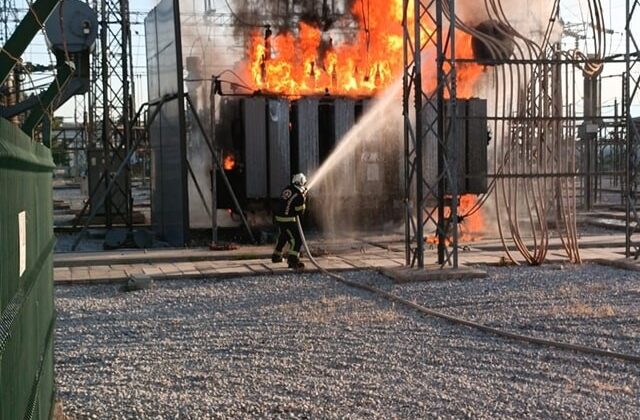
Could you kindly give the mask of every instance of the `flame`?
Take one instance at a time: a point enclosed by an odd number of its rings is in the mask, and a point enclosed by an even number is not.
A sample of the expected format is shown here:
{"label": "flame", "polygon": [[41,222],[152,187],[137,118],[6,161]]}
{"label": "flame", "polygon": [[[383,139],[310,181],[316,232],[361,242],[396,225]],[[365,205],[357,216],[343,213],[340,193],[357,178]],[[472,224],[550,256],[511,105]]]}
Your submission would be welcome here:
{"label": "flame", "polygon": [[[482,239],[485,229],[485,223],[482,209],[476,211],[477,197],[473,195],[463,195],[459,197],[458,212],[459,216],[462,216],[462,220],[459,220],[459,242],[474,242]],[[425,242],[432,245],[437,246],[439,242],[437,235],[426,237]],[[453,243],[449,235],[445,239],[445,245],[449,246]],[[450,215],[450,208],[444,216],[448,218]]]}
{"label": "flame", "polygon": [[[388,87],[403,73],[403,0],[365,0],[361,2],[354,2],[351,12],[358,29],[353,38],[341,37],[341,43],[331,38],[331,34],[306,23],[300,23],[296,31],[282,32],[274,36],[269,28],[265,33],[255,32],[250,36],[247,54],[249,59],[243,64],[253,83],[252,89],[268,93],[293,96],[328,94],[350,96],[371,96]],[[460,64],[458,74],[460,86],[458,97],[471,97],[474,82],[483,71],[483,67],[473,64]],[[458,31],[456,57],[461,58],[472,58],[471,36]],[[423,43],[434,34],[434,30],[426,27],[424,21],[421,26]],[[424,84],[427,89],[435,88],[436,82],[435,77]],[[425,66],[435,66],[434,60],[426,60]],[[409,25],[413,27],[413,14],[409,13]],[[409,11],[413,10],[413,1],[409,1]]]}
{"label": "flame", "polygon": [[234,169],[236,165],[236,161],[232,155],[228,155],[224,158],[223,163],[223,167],[225,171],[230,171]]}
{"label": "flame", "polygon": [[464,195],[460,197],[458,208],[458,213],[465,216],[460,224],[460,235],[459,240],[465,242],[473,242],[481,239],[485,231],[485,222],[482,210],[471,212],[475,209],[477,202],[477,197],[472,195]]}

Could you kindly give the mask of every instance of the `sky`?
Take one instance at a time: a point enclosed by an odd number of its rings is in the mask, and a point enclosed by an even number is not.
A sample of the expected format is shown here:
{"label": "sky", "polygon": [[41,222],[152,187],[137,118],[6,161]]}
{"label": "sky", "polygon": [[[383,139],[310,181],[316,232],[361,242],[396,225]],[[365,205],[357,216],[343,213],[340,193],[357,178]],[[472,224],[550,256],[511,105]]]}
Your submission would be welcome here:
{"label": "sky", "polygon": [[[157,0],[138,0],[130,2],[132,13],[132,49],[136,103],[141,104],[146,100],[146,64],[144,30],[143,20],[146,14],[157,2]],[[625,0],[602,0],[606,16],[605,21],[608,27],[613,29],[614,33],[608,35],[609,54],[623,53],[625,47],[624,38]],[[624,69],[619,65],[612,65],[605,68],[603,76],[612,76],[603,78],[603,112],[608,114],[607,109],[611,109],[615,100],[621,97],[619,76]],[[578,23],[588,19],[588,11],[585,0],[561,0],[561,14],[564,21],[571,23]],[[44,37],[39,35],[24,56],[22,60],[40,64],[51,64],[55,59],[48,53]],[[55,114],[71,119],[74,114],[74,100],[71,100]],[[27,0],[15,0],[16,7],[24,9],[27,5]],[[42,84],[48,81],[34,74],[33,79],[35,84]],[[576,40],[567,37],[564,42],[572,45]],[[636,114],[640,114],[640,104],[635,104],[634,109]],[[587,41],[580,41],[580,46],[584,48]],[[636,25],[640,25],[640,19],[637,19]],[[576,104],[580,108],[581,104]]]}

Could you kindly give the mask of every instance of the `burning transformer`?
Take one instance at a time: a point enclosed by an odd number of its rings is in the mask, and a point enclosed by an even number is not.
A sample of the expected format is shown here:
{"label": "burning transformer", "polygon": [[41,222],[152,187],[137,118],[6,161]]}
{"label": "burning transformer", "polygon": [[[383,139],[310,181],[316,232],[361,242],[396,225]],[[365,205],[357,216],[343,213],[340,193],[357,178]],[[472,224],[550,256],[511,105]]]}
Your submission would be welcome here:
{"label": "burning transformer", "polygon": [[[400,29],[391,27],[380,28],[363,39],[361,33],[349,42],[337,43],[322,28],[301,21],[296,31],[285,31],[275,35],[270,27],[251,35],[243,73],[251,79],[253,91],[245,96],[223,97],[220,103],[220,117],[216,133],[227,161],[235,163],[225,169],[244,208],[255,211],[268,210],[295,172],[303,172],[312,176],[342,141],[354,141],[358,145],[331,159],[340,160],[311,194],[312,219],[322,228],[331,230],[370,229],[403,219],[405,190],[404,145],[403,126],[398,99],[395,116],[385,115],[382,121],[371,122],[374,127],[358,131],[357,138],[347,135],[375,103],[374,96],[390,88],[402,68],[402,36]],[[478,99],[458,99],[457,136],[452,143],[457,153],[459,181],[456,190],[461,194],[481,194],[487,191],[487,148],[489,142],[486,101]],[[437,184],[437,138],[426,137],[424,166],[431,185]],[[230,197],[219,186],[217,197],[219,207],[230,206]],[[360,16],[361,11],[353,9],[355,20],[374,24],[372,16]],[[477,78],[482,69],[476,65],[469,74]],[[466,49],[472,54],[472,38],[467,36]],[[380,10],[378,23],[383,23],[384,10]],[[387,4],[383,8],[394,8]]]}
{"label": "burning transformer", "polygon": [[[195,109],[165,104],[151,130],[154,229],[172,244],[184,244],[188,230],[225,225],[219,216],[236,218],[234,200],[220,176],[212,177],[212,164],[205,137],[191,114],[198,113],[222,155],[224,171],[241,206],[253,226],[271,225],[270,209],[293,173],[303,172],[311,177],[325,162],[335,160],[335,165],[311,191],[308,220],[326,230],[352,228],[378,229],[388,222],[400,222],[405,215],[405,151],[398,79],[403,71],[402,1],[331,2],[331,11],[324,6],[320,25],[313,10],[288,9],[292,14],[283,18],[268,7],[261,12],[262,29],[218,27],[197,5],[180,2],[180,11],[172,1],[162,0],[146,20],[148,43],[149,93],[156,100],[175,91],[187,91]],[[461,119],[456,120],[459,182],[458,192],[477,194],[486,191],[488,133],[486,102],[473,97],[473,84],[483,72],[483,65],[461,65],[458,107]],[[437,139],[426,137],[424,166],[432,185],[437,183]],[[371,119],[369,110],[377,108],[378,98],[395,88],[397,94],[379,118]],[[243,38],[244,57],[232,56],[220,41]],[[473,56],[472,35],[461,33],[457,44],[462,57]],[[355,144],[337,158],[328,158],[343,143]],[[209,24],[215,36],[203,37],[199,27]],[[176,43],[162,35],[178,28]],[[162,65],[173,61],[178,56],[177,79],[172,66]],[[319,2],[307,2],[311,8]]]}
{"label": "burning transformer", "polygon": [[[345,137],[350,141],[355,141],[359,144],[336,158],[337,164],[311,193],[311,219],[321,227],[332,230],[381,228],[385,223],[402,221],[404,204],[404,149],[401,119],[390,119],[391,123],[367,132],[364,139],[350,139],[347,135],[372,105],[371,98],[325,97],[308,96],[292,100],[279,96],[251,96],[239,98],[223,98],[220,105],[221,121],[217,127],[216,137],[222,143],[225,160],[234,164],[224,168],[245,209],[256,212],[268,211],[294,173],[302,172],[313,175]],[[487,148],[488,142],[486,101],[478,99],[459,100],[458,107],[460,113],[455,143],[458,154],[459,192],[463,194],[481,194],[487,191]],[[427,137],[424,165],[427,176],[434,184],[437,177],[437,138]],[[232,207],[231,198],[220,184],[217,198],[219,208]]]}

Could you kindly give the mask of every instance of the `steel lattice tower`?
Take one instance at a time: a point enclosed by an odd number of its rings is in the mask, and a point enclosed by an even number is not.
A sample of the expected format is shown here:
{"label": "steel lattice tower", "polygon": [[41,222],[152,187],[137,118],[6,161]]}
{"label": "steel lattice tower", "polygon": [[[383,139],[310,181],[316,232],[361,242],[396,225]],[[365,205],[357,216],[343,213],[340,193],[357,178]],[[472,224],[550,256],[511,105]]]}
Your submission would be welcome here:
{"label": "steel lattice tower", "polygon": [[105,185],[114,180],[115,186],[104,202],[105,223],[108,228],[116,224],[123,224],[131,229],[133,223],[131,185],[128,164],[123,174],[116,177],[113,171],[127,154],[131,145],[131,119],[133,103],[131,96],[131,39],[128,0],[93,0],[92,5],[99,15],[100,33],[92,63],[92,87],[89,95],[88,118],[89,148],[102,147],[105,161],[104,172],[101,182]]}
{"label": "steel lattice tower", "polygon": [[[457,109],[456,102],[456,59],[455,20],[445,16],[444,7],[448,8],[449,16],[455,16],[455,0],[416,0],[411,10],[409,0],[404,0],[403,7],[404,49],[403,102],[405,148],[405,201],[406,205],[405,222],[406,262],[409,266],[421,268],[425,266],[424,254],[425,248],[425,226],[431,222],[437,226],[438,262],[442,267],[446,265],[458,267],[458,205],[456,152],[455,139]],[[423,85],[423,69],[422,52],[428,48],[436,51],[437,85],[434,91],[426,91]],[[426,139],[431,136],[437,138],[437,180],[426,178],[424,162]]]}

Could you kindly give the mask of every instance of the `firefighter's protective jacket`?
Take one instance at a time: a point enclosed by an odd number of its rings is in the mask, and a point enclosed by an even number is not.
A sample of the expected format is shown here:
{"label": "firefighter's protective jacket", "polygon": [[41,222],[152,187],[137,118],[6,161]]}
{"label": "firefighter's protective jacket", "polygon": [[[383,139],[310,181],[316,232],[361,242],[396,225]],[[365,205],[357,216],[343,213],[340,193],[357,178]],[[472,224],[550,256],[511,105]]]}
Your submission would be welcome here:
{"label": "firefighter's protective jacket", "polygon": [[304,213],[306,206],[306,188],[297,185],[291,184],[282,191],[278,205],[276,209],[275,216],[276,222],[286,223],[289,222],[296,222],[296,217]]}

